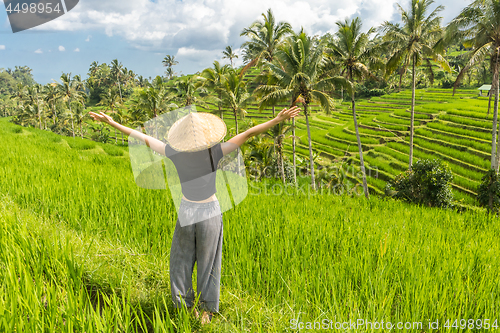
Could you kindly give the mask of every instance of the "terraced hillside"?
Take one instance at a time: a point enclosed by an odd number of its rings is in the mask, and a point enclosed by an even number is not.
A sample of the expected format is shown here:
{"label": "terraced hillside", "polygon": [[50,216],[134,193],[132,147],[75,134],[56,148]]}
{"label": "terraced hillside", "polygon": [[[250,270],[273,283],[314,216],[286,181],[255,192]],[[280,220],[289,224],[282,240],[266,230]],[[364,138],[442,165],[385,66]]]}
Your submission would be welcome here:
{"label": "terraced hillside", "polygon": [[[480,97],[477,90],[460,90],[453,97],[451,90],[437,89],[420,89],[416,93],[414,153],[414,159],[427,158],[440,158],[448,162],[454,174],[453,183],[455,198],[467,204],[474,204],[476,192],[482,176],[490,166],[492,114],[487,116],[488,98]],[[381,193],[387,181],[408,168],[409,155],[409,137],[411,90],[360,101],[356,105],[365,160],[371,172],[367,180],[373,193]],[[356,168],[360,165],[350,103],[343,103],[329,114],[320,111],[317,106],[313,106],[310,123],[313,142],[313,149],[319,153],[324,164],[344,158]],[[297,124],[297,134],[300,138],[297,148],[297,154],[308,158],[307,136],[305,118],[301,117]],[[271,118],[271,110],[266,110],[260,113],[256,105],[247,108],[246,119],[259,123]],[[234,120],[230,111],[224,111],[224,118],[229,128],[234,127]],[[291,138],[286,143],[286,150],[291,156]],[[210,110],[215,111],[216,107],[211,105]],[[279,111],[285,105],[276,107]]]}

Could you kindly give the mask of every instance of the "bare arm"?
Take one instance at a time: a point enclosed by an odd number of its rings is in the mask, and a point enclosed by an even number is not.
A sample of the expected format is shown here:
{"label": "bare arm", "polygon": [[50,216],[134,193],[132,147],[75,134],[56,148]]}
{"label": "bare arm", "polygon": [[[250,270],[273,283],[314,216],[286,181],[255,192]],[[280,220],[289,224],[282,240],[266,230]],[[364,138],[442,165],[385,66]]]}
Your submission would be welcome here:
{"label": "bare arm", "polygon": [[137,131],[122,125],[116,122],[109,116],[101,112],[97,114],[93,112],[89,112],[90,116],[95,120],[100,121],[107,123],[113,127],[127,135],[129,135],[134,138],[146,143],[148,147],[162,155],[165,156],[165,148],[166,144],[161,141]]}
{"label": "bare arm", "polygon": [[265,132],[272,127],[278,124],[282,121],[297,116],[301,110],[296,106],[289,109],[284,109],[273,119],[261,124],[255,126],[235,136],[226,142],[222,143],[221,146],[224,155],[229,153],[240,147],[251,137]]}

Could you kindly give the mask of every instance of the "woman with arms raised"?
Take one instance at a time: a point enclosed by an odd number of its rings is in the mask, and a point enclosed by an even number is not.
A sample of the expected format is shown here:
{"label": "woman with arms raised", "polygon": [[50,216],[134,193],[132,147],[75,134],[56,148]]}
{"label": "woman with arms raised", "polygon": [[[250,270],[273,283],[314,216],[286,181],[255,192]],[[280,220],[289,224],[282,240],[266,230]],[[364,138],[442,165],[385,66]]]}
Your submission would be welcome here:
{"label": "woman with arms raised", "polygon": [[103,113],[88,112],[95,121],[104,122],[126,134],[145,143],[148,147],[172,160],[181,179],[183,197],[179,209],[170,252],[170,282],[173,302],[178,309],[184,301],[188,308],[192,307],[195,298],[192,286],[192,275],[195,262],[197,261],[197,291],[200,295],[200,308],[204,310],[202,317],[202,323],[210,322],[213,313],[218,312],[219,306],[223,228],[222,215],[215,192],[215,169],[220,159],[240,147],[251,137],[262,133],[283,121],[297,116],[301,109],[295,106],[289,109],[284,109],[273,119],[253,127],[235,136],[226,142],[220,143],[226,133],[225,123],[218,117],[209,113],[190,113],[174,123],[168,133],[168,144],[118,123],[109,116]]}

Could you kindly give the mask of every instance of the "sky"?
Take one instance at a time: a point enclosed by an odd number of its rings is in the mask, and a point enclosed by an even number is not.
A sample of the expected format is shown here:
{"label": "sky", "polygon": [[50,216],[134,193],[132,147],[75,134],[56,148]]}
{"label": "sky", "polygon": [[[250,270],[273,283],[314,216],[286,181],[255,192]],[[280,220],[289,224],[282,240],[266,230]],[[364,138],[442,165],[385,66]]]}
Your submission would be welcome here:
{"label": "sky", "polygon": [[[90,64],[95,61],[108,64],[115,58],[125,67],[146,78],[164,74],[163,59],[167,54],[174,55],[179,64],[173,68],[178,75],[195,73],[211,66],[214,60],[229,64],[228,59],[222,59],[222,51],[229,45],[239,54],[241,44],[246,41],[246,37],[239,37],[242,29],[249,26],[271,7],[277,21],[288,21],[297,32],[302,26],[307,33],[312,35],[336,32],[336,21],[359,16],[363,23],[363,30],[378,26],[385,21],[397,22],[399,18],[397,2],[406,10],[409,0],[352,0],[348,1],[330,0],[254,0],[248,1],[230,0],[81,0],[74,8],[65,14],[47,23],[21,32],[13,33],[4,6],[0,5],[0,68],[13,68],[17,66],[30,66],[36,81],[42,84],[58,81],[63,72],[81,75],[82,79],[86,79]],[[458,14],[472,0],[436,0],[431,10],[442,4],[446,8],[440,13],[445,24]],[[241,57],[236,59],[235,66],[243,64]]]}

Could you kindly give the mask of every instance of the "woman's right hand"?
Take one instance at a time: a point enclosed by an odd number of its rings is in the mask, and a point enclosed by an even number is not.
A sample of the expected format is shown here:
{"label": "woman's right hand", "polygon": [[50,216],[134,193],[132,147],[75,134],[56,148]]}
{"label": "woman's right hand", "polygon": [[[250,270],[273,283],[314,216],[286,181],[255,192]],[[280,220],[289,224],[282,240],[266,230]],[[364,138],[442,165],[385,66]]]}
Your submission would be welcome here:
{"label": "woman's right hand", "polygon": [[104,122],[110,125],[115,121],[109,116],[105,114],[101,111],[100,114],[96,114],[96,113],[90,111],[89,114],[93,119],[93,120],[98,121]]}

